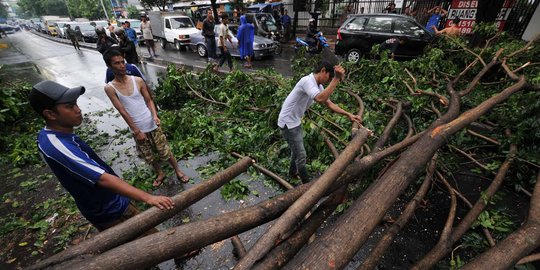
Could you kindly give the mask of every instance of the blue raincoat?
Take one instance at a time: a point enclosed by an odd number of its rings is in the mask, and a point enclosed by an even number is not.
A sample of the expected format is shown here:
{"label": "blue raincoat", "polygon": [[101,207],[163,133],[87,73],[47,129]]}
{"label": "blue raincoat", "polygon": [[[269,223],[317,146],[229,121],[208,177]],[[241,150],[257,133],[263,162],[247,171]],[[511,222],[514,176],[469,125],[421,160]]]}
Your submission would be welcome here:
{"label": "blue raincoat", "polygon": [[245,15],[240,16],[241,25],[238,31],[237,37],[240,55],[243,60],[248,56],[253,56],[253,47],[255,28],[251,23],[248,23]]}

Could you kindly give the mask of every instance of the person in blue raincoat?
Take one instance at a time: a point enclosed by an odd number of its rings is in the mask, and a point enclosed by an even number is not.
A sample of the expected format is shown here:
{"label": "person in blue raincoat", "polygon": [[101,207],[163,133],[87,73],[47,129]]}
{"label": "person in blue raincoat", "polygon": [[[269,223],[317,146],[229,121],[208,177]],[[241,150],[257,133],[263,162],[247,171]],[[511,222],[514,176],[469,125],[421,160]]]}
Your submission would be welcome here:
{"label": "person in blue raincoat", "polygon": [[237,37],[239,49],[241,59],[246,59],[247,62],[244,66],[248,68],[252,67],[251,63],[251,59],[253,54],[253,46],[255,30],[254,25],[248,22],[246,15],[242,15],[240,18],[241,25],[238,31]]}

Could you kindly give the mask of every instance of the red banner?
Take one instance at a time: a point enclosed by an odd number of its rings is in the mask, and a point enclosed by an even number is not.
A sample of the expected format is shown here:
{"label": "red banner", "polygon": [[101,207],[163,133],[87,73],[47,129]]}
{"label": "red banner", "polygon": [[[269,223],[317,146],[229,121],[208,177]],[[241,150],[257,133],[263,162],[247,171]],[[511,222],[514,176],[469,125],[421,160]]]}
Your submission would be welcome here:
{"label": "red banner", "polygon": [[[458,26],[462,34],[467,34],[472,33],[472,29],[475,23],[478,4],[478,0],[453,0],[447,16],[446,27],[450,26],[450,24],[454,18],[459,17],[461,20]],[[502,7],[497,16],[496,22],[499,30],[503,30],[504,26],[514,4],[515,0],[505,0]]]}

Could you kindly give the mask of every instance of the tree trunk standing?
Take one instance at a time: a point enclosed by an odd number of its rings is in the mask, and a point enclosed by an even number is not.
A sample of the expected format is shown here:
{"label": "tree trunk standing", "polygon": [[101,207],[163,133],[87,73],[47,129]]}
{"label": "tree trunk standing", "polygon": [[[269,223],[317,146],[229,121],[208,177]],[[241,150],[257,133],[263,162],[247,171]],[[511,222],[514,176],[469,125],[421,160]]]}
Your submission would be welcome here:
{"label": "tree trunk standing", "polygon": [[529,216],[526,223],[519,229],[500,242],[494,247],[476,257],[470,262],[460,269],[466,270],[483,269],[488,269],[492,270],[499,269],[511,269],[519,260],[527,255],[537,247],[540,245],[540,173],[539,171],[536,181],[533,196],[530,203]]}
{"label": "tree trunk standing", "polygon": [[317,179],[306,193],[297,201],[278,219],[274,225],[267,230],[248,252],[238,263],[234,268],[238,270],[243,269],[250,269],[256,261],[260,259],[274,246],[277,241],[283,240],[283,236],[293,229],[296,224],[301,221],[310,210],[336,181],[349,164],[356,156],[357,152],[367,139],[371,132],[365,128],[361,128],[358,133],[351,141],[336,160],[332,164],[319,179]]}
{"label": "tree trunk standing", "polygon": [[210,0],[210,2],[213,14],[216,22],[217,22],[216,25],[220,23],[220,19],[218,15],[216,3],[216,0]]}
{"label": "tree trunk standing", "polygon": [[[387,211],[412,180],[417,178],[426,164],[440,147],[446,144],[447,138],[480,117],[497,104],[505,100],[512,94],[526,87],[526,80],[522,76],[518,82],[511,86],[472,109],[462,114],[454,120],[446,124],[430,128],[426,134],[401,155],[394,165],[379,179],[375,181],[351,207],[338,220],[333,227],[324,232],[322,236],[298,254],[290,263],[286,265],[285,269],[341,269],[345,267],[367,239]],[[448,113],[436,121],[451,120],[457,116]],[[456,106],[452,99],[449,110]],[[448,86],[453,88],[452,82]],[[456,96],[453,90],[452,97]]]}
{"label": "tree trunk standing", "polygon": [[92,238],[44,260],[32,266],[28,269],[39,269],[63,262],[70,259],[83,254],[95,254],[100,253],[125,243],[141,235],[145,232],[180,212],[192,204],[208,195],[246,170],[252,163],[251,158],[243,158],[230,167],[218,173],[209,179],[194,186],[192,188],[177,195],[172,198],[175,203],[175,207],[170,210],[163,210],[153,207],[121,223],[98,234]]}
{"label": "tree trunk standing", "polygon": [[98,269],[110,269],[113,265],[115,269],[144,269],[150,267],[166,260],[174,258],[191,251],[228,238],[263,224],[276,218],[282,213],[309,188],[312,184],[305,184],[267,201],[262,202],[254,206],[238,210],[205,220],[189,223],[147,236],[122,245],[74,265],[67,266],[63,269],[75,270]]}

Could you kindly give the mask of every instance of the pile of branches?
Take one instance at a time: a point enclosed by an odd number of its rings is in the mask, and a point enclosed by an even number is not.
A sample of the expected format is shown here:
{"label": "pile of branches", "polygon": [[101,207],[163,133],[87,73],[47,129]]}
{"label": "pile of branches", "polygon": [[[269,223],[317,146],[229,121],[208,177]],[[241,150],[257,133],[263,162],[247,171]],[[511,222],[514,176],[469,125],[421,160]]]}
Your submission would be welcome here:
{"label": "pile of branches", "polygon": [[[399,199],[410,200],[358,269],[373,269],[436,181],[443,185],[450,200],[448,215],[437,242],[430,251],[418,258],[410,268],[429,269],[449,254],[493,200],[502,185],[531,194],[528,216],[520,227],[497,237],[485,227],[481,230],[490,244],[462,268],[469,269],[503,269],[532,260],[539,256],[526,257],[540,245],[540,170],[538,152],[540,101],[540,48],[535,41],[524,43],[499,34],[486,41],[485,47],[470,49],[460,40],[444,40],[420,58],[407,62],[396,62],[383,55],[376,61],[365,59],[356,65],[346,65],[347,77],[331,98],[341,106],[362,116],[364,126],[351,126],[348,120],[315,106],[309,112],[304,123],[307,151],[310,156],[309,168],[321,174],[316,181],[295,187],[288,185],[284,193],[259,204],[204,220],[189,223],[134,240],[140,234],[169,218],[232,179],[253,164],[253,159],[244,158],[209,179],[174,197],[177,208],[163,212],[153,208],[76,246],[36,264],[33,269],[52,267],[63,269],[131,269],[148,267],[176,256],[234,236],[275,219],[274,223],[249,250],[243,253],[234,269],[344,269]],[[252,157],[278,175],[287,171],[288,151],[276,125],[280,105],[299,77],[307,74],[307,62],[317,59],[294,59],[295,78],[284,78],[268,70],[248,75],[237,71],[224,77],[208,71],[196,74],[172,66],[156,91],[162,118],[175,154],[188,155],[212,151],[235,152]],[[471,196],[463,196],[453,176],[460,168],[463,158],[482,169],[478,177],[487,177],[492,180],[487,188]],[[332,224],[319,231],[320,236],[308,245],[308,240],[348,197],[350,206]],[[458,198],[469,207],[458,220]],[[415,190],[409,197],[406,190]]]}

